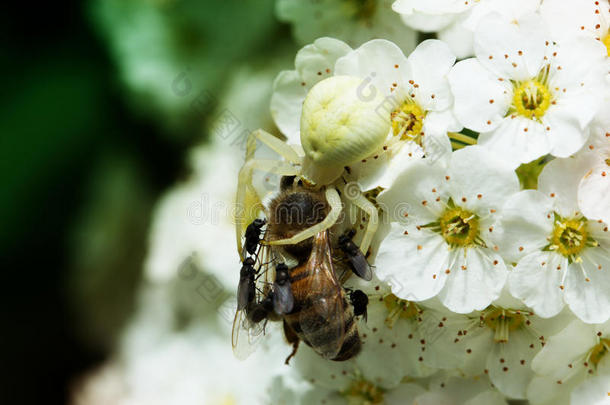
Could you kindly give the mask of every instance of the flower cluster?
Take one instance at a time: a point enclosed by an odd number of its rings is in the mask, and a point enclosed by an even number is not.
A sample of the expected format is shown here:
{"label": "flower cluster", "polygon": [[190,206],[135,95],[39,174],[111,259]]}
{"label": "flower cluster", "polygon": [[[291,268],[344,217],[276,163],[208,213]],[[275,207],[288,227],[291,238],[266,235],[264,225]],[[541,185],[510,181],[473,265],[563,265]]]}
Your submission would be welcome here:
{"label": "flower cluster", "polygon": [[[257,154],[259,173],[248,180],[255,193],[245,195],[265,205],[279,192],[280,176],[296,176],[308,186],[316,186],[310,174],[325,178],[316,191],[337,190],[339,205],[357,232],[354,241],[372,246],[365,253],[374,273],[372,282],[352,277],[342,284],[348,291],[361,290],[368,296],[367,317],[356,317],[362,350],[348,361],[330,362],[302,343],[288,368],[282,365],[291,348],[282,343],[282,323],[268,322],[258,355],[236,366],[231,359],[219,367],[218,350],[207,349],[208,366],[189,360],[192,370],[215,376],[217,367],[239,370],[235,396],[214,377],[201,386],[215,395],[193,393],[193,403],[249,403],[240,395],[246,388],[255,392],[260,404],[507,404],[514,400],[527,400],[531,405],[608,403],[610,396],[610,49],[610,6],[607,0],[583,0],[566,5],[565,0],[396,0],[392,5],[384,1],[276,1],[278,17],[289,22],[298,41],[307,44],[297,52],[293,69],[280,72],[273,83],[269,110],[282,139],[256,131],[269,148],[248,149],[248,159]],[[238,255],[226,253],[234,237],[230,214],[213,227],[175,219],[208,184],[222,183],[222,194],[234,191],[225,179],[236,174],[238,163],[221,145],[192,155],[197,178],[166,196],[156,218],[147,267],[147,281],[153,284],[172,283],[174,269],[195,250],[197,266],[216,280],[224,292],[238,285]],[[192,319],[201,316],[229,345],[226,305],[197,313],[192,303],[179,306],[172,297],[172,308],[190,312],[194,337],[204,334]],[[168,353],[149,351],[131,362],[142,368],[164,356],[200,357],[192,340],[172,337],[162,344]],[[414,46],[414,29],[438,34]],[[126,336],[124,346],[138,337],[134,326]],[[358,158],[348,162],[338,161],[345,150]],[[215,309],[224,321],[210,321]],[[345,223],[328,228],[338,234]],[[183,389],[191,393],[201,389],[194,385]],[[284,159],[267,159],[277,151]]]}
{"label": "flower cluster", "polygon": [[[278,399],[290,394],[305,403],[312,401],[370,403],[441,403],[444,394],[455,403],[503,403],[507,399],[528,399],[532,404],[571,403],[594,403],[594,398],[608,398],[610,375],[605,366],[610,345],[606,323],[610,318],[610,236],[607,223],[610,212],[610,178],[609,66],[608,2],[586,2],[568,7],[560,1],[472,2],[397,0],[392,7],[412,29],[439,31],[441,40],[422,41],[408,56],[389,40],[375,39],[353,48],[338,39],[320,38],[297,53],[294,70],[282,72],[275,81],[271,105],[273,118],[291,144],[303,139],[303,103],[315,83],[336,75],[360,78],[359,97],[383,97],[375,113],[385,115],[391,124],[383,153],[353,164],[343,181],[354,180],[382,212],[384,221],[376,250],[369,260],[375,264],[375,287],[361,286],[370,297],[368,322],[359,324],[364,343],[362,353],[353,361],[331,365],[310,351],[297,356],[295,376],[280,376],[272,383]],[[446,392],[437,390],[437,379],[442,380]],[[309,382],[298,385],[289,378]]]}

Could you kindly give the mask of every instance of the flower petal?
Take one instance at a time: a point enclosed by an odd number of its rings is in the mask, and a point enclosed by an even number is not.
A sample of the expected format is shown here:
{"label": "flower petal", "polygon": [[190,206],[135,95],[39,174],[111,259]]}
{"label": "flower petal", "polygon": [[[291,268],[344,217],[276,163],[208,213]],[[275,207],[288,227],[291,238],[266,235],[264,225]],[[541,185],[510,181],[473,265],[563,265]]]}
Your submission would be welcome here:
{"label": "flower petal", "polygon": [[600,157],[596,162],[592,162],[592,167],[584,176],[581,180],[578,189],[578,206],[586,217],[590,219],[599,219],[608,224],[610,223],[610,166]]}
{"label": "flower petal", "polygon": [[436,220],[444,208],[443,200],[436,201],[436,198],[445,196],[444,185],[444,168],[439,164],[432,165],[420,160],[408,165],[402,172],[395,176],[394,181],[377,197],[377,201],[384,211],[388,212],[392,221],[404,224],[415,223],[423,225]]}
{"label": "flower petal", "polygon": [[538,178],[538,190],[552,198],[556,209],[558,213],[565,217],[573,217],[579,210],[577,202],[577,192],[579,183],[589,168],[589,158],[588,154],[579,154],[573,157],[557,159],[547,163]]}
{"label": "flower petal", "polygon": [[297,71],[280,71],[273,84],[273,93],[271,98],[270,107],[272,117],[275,123],[283,134],[288,138],[288,143],[293,144],[300,144],[300,119],[303,102],[310,87],[302,85],[303,81]]}
{"label": "flower petal", "polygon": [[493,348],[487,359],[487,367],[490,379],[499,391],[511,398],[522,399],[526,398],[526,389],[534,374],[530,366],[533,358],[536,353],[536,349],[532,349],[529,345],[536,344],[538,339],[526,330],[519,328],[510,333],[508,342],[495,342]]}
{"label": "flower petal", "polygon": [[454,98],[454,114],[463,126],[478,132],[484,132],[493,130],[502,122],[511,103],[512,89],[505,81],[499,81],[498,76],[485,69],[477,59],[472,58],[457,62],[449,73],[448,78]]}
{"label": "flower petal", "polygon": [[610,317],[610,265],[610,257],[606,254],[607,250],[599,246],[586,248],[582,255],[582,263],[575,262],[569,265],[567,272],[565,283],[565,300],[575,315],[585,322],[590,323],[601,323],[607,321]]}
{"label": "flower petal", "polygon": [[453,99],[447,79],[448,74],[455,62],[455,56],[448,46],[444,42],[437,40],[426,40],[418,45],[416,49],[409,55],[407,65],[406,77],[412,80],[419,85],[418,91],[416,93],[416,100],[420,106],[429,111],[441,111],[450,107],[452,103]]}
{"label": "flower petal", "polygon": [[561,267],[563,270],[557,270],[557,266],[565,260],[559,255],[552,252],[534,251],[521,259],[515,268],[509,275],[508,283],[511,294],[518,298],[523,300],[525,304],[533,309],[538,316],[546,318],[555,316],[564,308],[563,293],[560,287],[565,270],[565,265]]}
{"label": "flower petal", "polygon": [[452,251],[452,258],[453,265],[450,266],[451,272],[446,281],[443,289],[439,294],[439,298],[447,308],[458,313],[467,313],[485,308],[494,300],[498,298],[506,280],[507,276],[506,268],[500,256],[485,248],[470,248]]}
{"label": "flower petal", "polygon": [[510,23],[508,18],[493,12],[482,20],[475,31],[474,42],[475,55],[482,65],[501,77],[510,78],[516,80],[526,80],[536,76],[541,69],[545,52],[545,45],[546,35],[544,22],[538,15],[533,13],[522,17],[517,25]]}
{"label": "flower petal", "polygon": [[399,47],[392,42],[382,39],[376,39],[367,42],[337,60],[335,66],[335,73],[338,75],[346,75],[358,77],[364,79],[358,93],[364,98],[372,97],[370,92],[379,91],[385,96],[389,96],[394,83],[404,87],[403,79],[407,63],[407,59]]}
{"label": "flower petal", "polygon": [[400,298],[412,301],[422,301],[433,297],[444,287],[446,276],[444,271],[447,267],[449,254],[448,248],[441,236],[425,229],[418,230],[413,226],[405,228],[405,226],[398,223],[392,223],[390,232],[386,238],[381,244],[376,259],[376,274],[382,280],[390,284],[393,293]]}
{"label": "flower petal", "polygon": [[447,180],[449,187],[449,192],[453,198],[455,203],[480,215],[487,215],[490,209],[500,210],[507,198],[519,190],[518,178],[512,168],[495,155],[484,148],[474,145],[458,150],[452,154],[448,169],[449,180]]}
{"label": "flower petal", "polygon": [[501,255],[510,262],[516,262],[522,257],[528,254],[541,249],[548,244],[547,238],[553,230],[553,208],[551,199],[536,190],[525,190],[515,194],[508,199],[503,206],[500,220],[492,229],[490,236],[499,246]]}
{"label": "flower petal", "polygon": [[513,116],[511,115],[503,119],[499,126],[494,131],[481,133],[478,139],[478,144],[485,147],[494,152],[500,154],[505,161],[516,168],[522,163],[526,163],[546,154],[550,151],[551,145],[543,125],[535,121],[527,119],[521,116]]}

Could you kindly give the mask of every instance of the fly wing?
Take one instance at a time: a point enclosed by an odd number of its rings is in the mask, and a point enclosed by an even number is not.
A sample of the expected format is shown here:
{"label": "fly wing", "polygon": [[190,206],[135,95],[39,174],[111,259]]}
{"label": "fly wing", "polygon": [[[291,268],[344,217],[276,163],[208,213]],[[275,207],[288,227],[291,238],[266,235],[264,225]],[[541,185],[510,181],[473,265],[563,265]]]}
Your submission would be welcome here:
{"label": "fly wing", "polygon": [[237,310],[244,310],[247,305],[254,297],[255,293],[254,289],[254,285],[250,279],[246,278],[241,278],[238,285],[237,296]]}
{"label": "fly wing", "polygon": [[356,275],[366,281],[371,281],[373,276],[371,267],[363,254],[359,251],[354,255],[350,255],[349,258],[353,270]]}
{"label": "fly wing", "polygon": [[286,314],[292,311],[294,304],[294,299],[291,288],[289,283],[281,285],[274,283],[274,289],[273,302],[274,310],[277,314],[281,315]]}
{"label": "fly wing", "polygon": [[[263,300],[269,285],[267,281],[270,266],[268,265],[270,254],[269,249],[260,250],[255,265],[257,272],[253,286],[251,285],[252,281],[248,279],[240,280],[238,287],[236,307],[236,311],[232,327],[232,346],[235,357],[241,360],[245,359],[256,350],[257,343],[261,340],[265,327],[266,321],[256,323],[248,319],[248,311],[254,305]],[[252,293],[254,294],[254,299],[249,298]]]}
{"label": "fly wing", "polygon": [[232,347],[235,357],[241,360],[245,359],[256,350],[256,346],[261,339],[264,330],[265,322],[254,323],[247,319],[246,310],[238,310],[236,312],[232,327]]}
{"label": "fly wing", "polygon": [[314,350],[325,358],[332,359],[336,357],[343,345],[346,333],[346,318],[345,314],[347,303],[344,292],[335,274],[332,262],[332,254],[327,230],[317,234],[314,238],[312,251],[306,266],[306,272],[307,276],[303,281],[302,285],[306,295],[305,301],[299,319],[303,335]]}

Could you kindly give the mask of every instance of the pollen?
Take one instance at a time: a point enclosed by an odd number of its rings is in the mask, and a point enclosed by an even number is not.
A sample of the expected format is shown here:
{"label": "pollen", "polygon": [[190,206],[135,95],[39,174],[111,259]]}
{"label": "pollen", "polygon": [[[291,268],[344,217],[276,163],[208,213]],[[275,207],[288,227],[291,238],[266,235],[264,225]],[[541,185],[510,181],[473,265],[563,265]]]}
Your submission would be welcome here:
{"label": "pollen", "polygon": [[391,112],[391,123],[393,135],[398,137],[402,140],[412,140],[420,144],[421,142],[421,134],[423,126],[423,122],[426,114],[413,100],[407,100],[395,110]]}
{"label": "pollen", "polygon": [[516,82],[514,89],[511,112],[514,112],[529,119],[539,120],[545,113],[551,103],[551,94],[546,84],[546,72],[536,78],[522,82]]}
{"label": "pollen", "polygon": [[453,207],[449,206],[439,219],[438,227],[439,232],[450,246],[457,247],[466,247],[476,244],[479,234],[479,221],[477,216],[469,211],[457,206]]}
{"label": "pollen", "polygon": [[579,260],[579,256],[583,249],[589,245],[595,245],[594,241],[590,238],[587,229],[587,221],[584,217],[564,219],[555,213],[555,223],[554,228],[550,237],[550,244],[544,249],[556,252],[568,258],[571,262]]}

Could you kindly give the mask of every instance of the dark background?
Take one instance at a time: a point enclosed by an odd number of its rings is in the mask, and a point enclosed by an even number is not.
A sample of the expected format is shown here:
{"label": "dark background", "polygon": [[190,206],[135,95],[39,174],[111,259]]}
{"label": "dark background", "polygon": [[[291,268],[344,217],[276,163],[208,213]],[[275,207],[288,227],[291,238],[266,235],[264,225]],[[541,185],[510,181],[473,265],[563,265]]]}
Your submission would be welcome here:
{"label": "dark background", "polygon": [[[94,178],[107,163],[109,158],[118,156],[125,161],[144,191],[137,195],[139,209],[132,212],[136,218],[130,226],[134,246],[128,246],[123,257],[116,260],[135,264],[143,254],[144,238],[153,201],[160,191],[173,182],[182,170],[181,157],[187,145],[169,141],[156,126],[130,113],[122,100],[114,66],[106,49],[89,22],[85,2],[13,2],[19,9],[1,14],[3,83],[0,129],[1,159],[1,237],[2,255],[0,303],[2,326],[0,337],[0,403],[63,404],[68,402],[70,387],[78,375],[99,363],[108,355],[108,344],[90,344],[83,338],[82,313],[78,313],[78,298],[74,304],[75,273],[73,230],[95,198]],[[137,280],[140,268],[134,268],[121,294],[126,298]],[[109,290],[95,292],[100,295],[117,293]]]}

